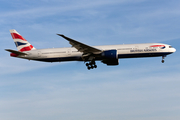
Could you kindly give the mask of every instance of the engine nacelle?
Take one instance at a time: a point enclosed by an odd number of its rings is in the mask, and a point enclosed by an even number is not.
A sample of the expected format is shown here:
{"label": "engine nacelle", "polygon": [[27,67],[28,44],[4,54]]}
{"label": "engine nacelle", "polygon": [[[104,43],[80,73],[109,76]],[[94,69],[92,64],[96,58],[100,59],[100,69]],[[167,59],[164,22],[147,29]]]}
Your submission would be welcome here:
{"label": "engine nacelle", "polygon": [[117,50],[108,50],[106,51],[105,51],[101,54],[103,58],[102,62],[105,64],[110,65],[119,65],[118,55],[117,54]]}
{"label": "engine nacelle", "polygon": [[117,50],[107,50],[105,51],[101,54],[104,60],[105,59],[118,59],[117,52]]}
{"label": "engine nacelle", "polygon": [[117,59],[105,59],[101,61],[104,62],[102,63],[109,65],[119,65],[119,60]]}

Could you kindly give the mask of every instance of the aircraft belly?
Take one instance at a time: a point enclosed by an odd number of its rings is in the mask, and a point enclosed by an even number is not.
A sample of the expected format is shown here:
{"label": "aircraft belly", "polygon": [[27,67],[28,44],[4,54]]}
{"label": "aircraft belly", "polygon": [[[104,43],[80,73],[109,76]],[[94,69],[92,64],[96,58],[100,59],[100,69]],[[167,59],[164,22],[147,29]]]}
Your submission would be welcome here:
{"label": "aircraft belly", "polygon": [[118,54],[118,58],[132,58],[145,57],[152,57],[165,56],[172,53],[168,52],[155,52],[153,53],[134,53],[122,54]]}
{"label": "aircraft belly", "polygon": [[71,56],[67,57],[55,57],[51,58],[53,57],[45,58],[33,59],[33,60],[47,62],[58,62],[71,61],[82,61],[82,58],[80,57],[74,56]]}

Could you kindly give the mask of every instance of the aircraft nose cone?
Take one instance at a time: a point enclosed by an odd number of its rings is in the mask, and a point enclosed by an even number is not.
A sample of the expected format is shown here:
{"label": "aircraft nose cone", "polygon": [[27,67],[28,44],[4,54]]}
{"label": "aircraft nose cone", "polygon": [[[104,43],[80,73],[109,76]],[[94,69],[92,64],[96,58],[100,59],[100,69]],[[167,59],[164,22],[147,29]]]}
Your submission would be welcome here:
{"label": "aircraft nose cone", "polygon": [[172,52],[176,52],[176,49],[174,48],[173,47]]}

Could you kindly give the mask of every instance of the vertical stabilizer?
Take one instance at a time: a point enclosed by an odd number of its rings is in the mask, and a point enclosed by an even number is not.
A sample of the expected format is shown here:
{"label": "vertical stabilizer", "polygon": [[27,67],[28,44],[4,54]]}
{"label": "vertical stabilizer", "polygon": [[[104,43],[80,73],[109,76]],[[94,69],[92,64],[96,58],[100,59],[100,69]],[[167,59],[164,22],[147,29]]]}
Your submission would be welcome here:
{"label": "vertical stabilizer", "polygon": [[11,30],[10,31],[11,35],[13,39],[18,50],[19,51],[21,52],[26,51],[34,50],[35,48],[25,39],[15,30],[13,29]]}

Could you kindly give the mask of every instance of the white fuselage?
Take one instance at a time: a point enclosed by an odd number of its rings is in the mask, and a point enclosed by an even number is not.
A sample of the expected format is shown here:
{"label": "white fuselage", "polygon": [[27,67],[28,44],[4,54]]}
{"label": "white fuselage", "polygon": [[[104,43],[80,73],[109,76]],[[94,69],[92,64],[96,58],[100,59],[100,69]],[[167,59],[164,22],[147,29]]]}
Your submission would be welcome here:
{"label": "white fuselage", "polygon": [[[152,57],[161,56],[165,56],[172,53],[176,51],[174,47],[173,49],[170,45],[158,43],[147,43],[145,44],[132,44],[116,45],[98,46],[92,46],[94,47],[104,51],[107,50],[117,50],[117,55],[119,59],[123,58],[127,58],[144,57]],[[23,52],[28,54],[26,55],[20,55],[17,57],[31,60],[33,60],[48,62],[53,62],[72,61],[82,61],[82,52],[78,52],[78,50],[72,47],[73,48],[60,48],[42,49],[37,49],[29,51],[27,51]],[[154,46],[153,45],[160,45],[164,46],[163,48],[161,47]],[[99,58],[95,60],[101,60],[103,59]]]}

